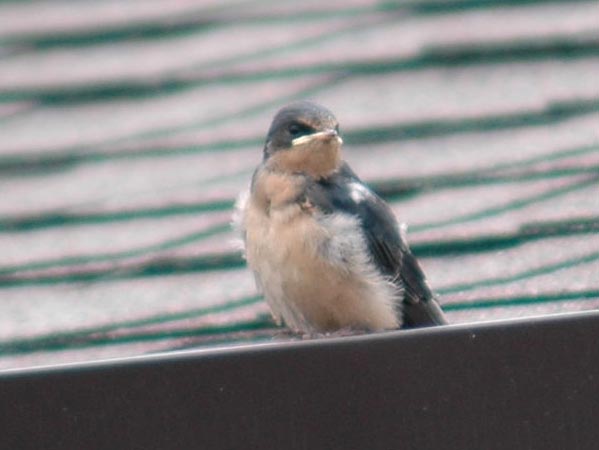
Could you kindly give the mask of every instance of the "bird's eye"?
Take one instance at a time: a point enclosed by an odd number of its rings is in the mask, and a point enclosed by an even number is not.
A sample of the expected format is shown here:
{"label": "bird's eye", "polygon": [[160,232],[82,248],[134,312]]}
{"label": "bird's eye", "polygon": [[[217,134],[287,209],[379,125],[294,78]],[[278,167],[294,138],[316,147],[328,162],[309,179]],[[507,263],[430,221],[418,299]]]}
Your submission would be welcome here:
{"label": "bird's eye", "polygon": [[301,134],[302,130],[302,129],[299,125],[295,124],[291,124],[288,129],[289,132],[292,137],[297,137]]}

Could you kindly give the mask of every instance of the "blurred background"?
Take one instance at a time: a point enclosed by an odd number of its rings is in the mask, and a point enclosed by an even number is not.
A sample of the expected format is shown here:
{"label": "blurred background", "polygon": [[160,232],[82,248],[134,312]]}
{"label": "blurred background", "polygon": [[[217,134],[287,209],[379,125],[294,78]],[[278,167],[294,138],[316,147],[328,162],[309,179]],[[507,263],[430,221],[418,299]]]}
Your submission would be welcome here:
{"label": "blurred background", "polygon": [[294,99],[313,99],[337,114],[345,143],[345,157],[363,179],[391,202],[399,220],[408,224],[408,237],[453,324],[585,310],[599,307],[599,1],[504,0],[294,1],[12,1],[0,0],[0,369],[238,343],[271,341],[277,332],[234,243],[229,223],[235,196],[248,186],[251,173],[260,160],[265,133],[277,108]]}

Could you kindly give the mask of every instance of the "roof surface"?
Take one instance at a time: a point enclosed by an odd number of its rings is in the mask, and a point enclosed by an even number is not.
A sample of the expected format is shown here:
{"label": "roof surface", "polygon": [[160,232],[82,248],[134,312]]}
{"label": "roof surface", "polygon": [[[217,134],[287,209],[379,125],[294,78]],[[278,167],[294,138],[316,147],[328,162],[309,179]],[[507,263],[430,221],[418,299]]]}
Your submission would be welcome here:
{"label": "roof surface", "polygon": [[452,323],[459,323],[594,309],[599,306],[599,7],[596,1],[502,0],[468,0],[381,2],[253,1],[103,2],[0,2],[0,368],[88,360],[226,343],[286,339],[275,327],[234,242],[229,222],[235,197],[246,185],[260,157],[264,137],[274,111],[292,99],[313,99],[333,110],[341,123],[346,158],[358,174],[391,202],[399,220],[408,225],[408,237]]}

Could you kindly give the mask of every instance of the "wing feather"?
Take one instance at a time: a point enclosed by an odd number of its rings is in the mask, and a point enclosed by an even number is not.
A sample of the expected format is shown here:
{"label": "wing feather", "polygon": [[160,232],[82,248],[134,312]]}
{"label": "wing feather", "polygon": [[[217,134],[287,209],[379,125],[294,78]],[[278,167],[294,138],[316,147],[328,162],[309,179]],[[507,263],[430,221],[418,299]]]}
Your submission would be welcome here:
{"label": "wing feather", "polygon": [[[443,313],[427,282],[420,265],[401,234],[395,217],[389,206],[380,197],[370,190],[365,191],[366,187],[345,162],[339,171],[332,176],[309,185],[306,190],[306,195],[309,201],[325,213],[332,213],[340,210],[359,217],[363,233],[367,242],[371,258],[378,269],[404,290],[403,309],[403,327],[416,327],[443,324],[447,323]],[[357,182],[361,192],[366,193],[361,199],[352,198],[352,188],[355,192]]]}

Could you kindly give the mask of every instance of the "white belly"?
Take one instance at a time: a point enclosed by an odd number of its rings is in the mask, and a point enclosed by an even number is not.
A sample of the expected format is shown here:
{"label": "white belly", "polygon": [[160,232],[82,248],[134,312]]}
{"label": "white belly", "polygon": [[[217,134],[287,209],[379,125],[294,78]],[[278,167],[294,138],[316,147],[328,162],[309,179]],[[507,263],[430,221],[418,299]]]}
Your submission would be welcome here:
{"label": "white belly", "polygon": [[289,204],[279,209],[271,210],[268,215],[250,201],[242,209],[242,223],[245,233],[246,256],[276,320],[282,320],[293,330],[309,333],[333,331],[344,328],[371,330],[393,329],[400,326],[400,315],[397,310],[400,304],[401,292],[391,283],[378,273],[369,259],[367,249],[356,218],[342,214],[327,216],[304,210],[297,204]]}

